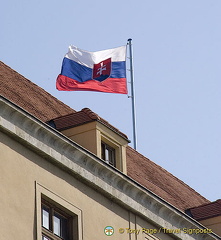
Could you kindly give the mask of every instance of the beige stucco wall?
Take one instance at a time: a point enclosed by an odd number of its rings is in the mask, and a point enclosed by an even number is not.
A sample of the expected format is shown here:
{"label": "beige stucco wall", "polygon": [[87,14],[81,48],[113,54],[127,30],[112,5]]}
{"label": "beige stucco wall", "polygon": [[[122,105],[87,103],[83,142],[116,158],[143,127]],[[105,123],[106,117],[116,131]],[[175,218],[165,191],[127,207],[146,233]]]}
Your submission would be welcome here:
{"label": "beige stucco wall", "polygon": [[128,144],[128,141],[124,138],[112,130],[100,123],[96,121],[95,121],[67,129],[62,131],[62,135],[63,134],[96,155],[100,158],[101,158],[101,142],[103,141],[115,149],[116,153],[116,168],[123,172],[123,173],[127,174],[126,161],[126,148]]}
{"label": "beige stucco wall", "polygon": [[72,128],[65,130],[62,131],[63,134],[79,144],[96,155],[98,155],[98,146],[97,139],[96,122],[93,122],[89,123]]}
{"label": "beige stucco wall", "polygon": [[[116,240],[127,239],[136,239],[140,240],[148,236],[141,233],[137,234],[133,233],[129,234],[127,229],[138,229],[150,227],[154,229],[156,226],[151,225],[128,211],[117,204],[86,185],[48,161],[39,156],[28,149],[21,144],[16,142],[6,135],[0,132],[0,210],[1,214],[0,223],[0,234],[2,239],[8,239],[25,240],[36,239],[36,228],[40,213],[36,203],[36,184],[39,184],[47,189],[52,193],[70,203],[82,212],[82,225],[83,239],[112,239]],[[104,235],[104,226],[113,226],[115,230],[114,237]],[[121,235],[118,231],[119,228],[124,228],[125,232]],[[162,239],[173,239],[165,235]]]}
{"label": "beige stucco wall", "polygon": [[212,229],[214,232],[220,236],[221,236],[221,216],[216,216],[218,217],[211,218],[204,220],[199,221],[205,226]]}

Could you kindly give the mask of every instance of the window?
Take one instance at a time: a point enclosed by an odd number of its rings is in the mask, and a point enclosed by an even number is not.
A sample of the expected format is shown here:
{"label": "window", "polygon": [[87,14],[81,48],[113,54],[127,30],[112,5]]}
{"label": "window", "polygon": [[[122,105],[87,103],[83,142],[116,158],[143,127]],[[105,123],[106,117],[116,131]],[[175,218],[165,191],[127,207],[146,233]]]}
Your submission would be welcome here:
{"label": "window", "polygon": [[67,200],[51,190],[36,182],[36,208],[37,236],[37,240],[83,240],[82,233],[82,223],[83,225],[82,216],[82,210],[77,207]]}
{"label": "window", "polygon": [[116,150],[107,144],[103,142],[101,144],[101,150],[102,156],[101,156],[103,160],[111,165],[116,166],[115,151]]}
{"label": "window", "polygon": [[42,200],[42,240],[56,240],[60,239],[67,240],[72,240],[72,229],[73,217],[69,215],[60,209],[48,202],[44,200]]}

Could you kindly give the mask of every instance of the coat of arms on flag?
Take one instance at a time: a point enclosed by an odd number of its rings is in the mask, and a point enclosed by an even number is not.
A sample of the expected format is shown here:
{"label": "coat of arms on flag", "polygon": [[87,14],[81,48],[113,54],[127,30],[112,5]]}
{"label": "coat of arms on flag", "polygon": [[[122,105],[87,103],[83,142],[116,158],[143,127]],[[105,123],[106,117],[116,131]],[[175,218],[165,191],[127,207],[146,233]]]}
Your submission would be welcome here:
{"label": "coat of arms on flag", "polygon": [[99,63],[93,65],[93,79],[101,82],[102,81],[103,81],[109,77],[111,73],[111,58],[107,58],[109,59],[104,60]]}

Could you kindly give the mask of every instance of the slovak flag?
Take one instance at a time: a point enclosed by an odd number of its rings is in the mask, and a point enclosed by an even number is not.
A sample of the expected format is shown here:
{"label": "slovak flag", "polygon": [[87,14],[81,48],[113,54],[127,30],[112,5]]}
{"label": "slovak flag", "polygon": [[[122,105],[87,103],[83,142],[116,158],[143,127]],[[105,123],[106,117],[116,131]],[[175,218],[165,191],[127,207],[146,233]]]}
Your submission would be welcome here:
{"label": "slovak flag", "polygon": [[70,46],[69,51],[65,56],[63,60],[61,72],[57,77],[56,86],[57,89],[63,91],[96,91],[101,92],[116,93],[127,94],[126,71],[126,46],[117,47],[117,48],[94,52],[89,52],[78,48],[74,46]]}

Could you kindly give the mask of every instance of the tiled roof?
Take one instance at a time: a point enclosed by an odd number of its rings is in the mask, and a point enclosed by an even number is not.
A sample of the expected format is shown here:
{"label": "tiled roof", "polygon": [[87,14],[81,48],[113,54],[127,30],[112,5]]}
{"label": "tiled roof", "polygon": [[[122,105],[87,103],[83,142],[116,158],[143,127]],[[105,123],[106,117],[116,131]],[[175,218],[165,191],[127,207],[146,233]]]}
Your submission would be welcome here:
{"label": "tiled roof", "polygon": [[56,117],[68,114],[75,112],[75,111],[54,97],[44,90],[15,71],[0,61],[0,90],[1,96],[3,96],[12,102],[16,104],[27,111],[32,114],[36,117],[43,121],[46,121]]}
{"label": "tiled roof", "polygon": [[[46,122],[52,119],[56,119],[55,124],[57,124],[58,128],[62,128],[68,125],[74,125],[81,124],[84,122],[95,120],[101,122],[119,133],[120,131],[114,127],[87,108],[77,112],[66,105],[24,77],[19,74],[0,61],[0,94],[28,112],[43,121]],[[127,172],[130,177],[166,201],[183,211],[188,208],[195,207],[200,205],[209,203],[209,201],[196,192],[190,187],[156,164],[140,154],[130,147],[127,147],[127,165],[128,167]],[[66,119],[62,124],[58,121]]]}
{"label": "tiled roof", "polygon": [[221,199],[219,199],[215,201],[207,204],[203,204],[203,205],[188,209],[186,212],[192,217],[197,220],[202,220],[214,217],[221,216]]}
{"label": "tiled roof", "polygon": [[53,119],[50,121],[48,123],[54,126],[59,131],[61,131],[69,128],[74,127],[87,123],[95,121],[97,121],[101,123],[112,130],[113,131],[120,135],[127,140],[128,140],[128,137],[123,133],[116,128],[107,121],[99,116],[88,108],[85,108],[80,111],[70,114],[60,117]]}
{"label": "tiled roof", "polygon": [[188,208],[201,205],[202,204],[209,203],[209,201],[198,193],[193,189],[170,173],[161,167],[139,153],[133,149],[127,146],[127,173],[130,177],[168,202],[177,208],[183,211]]}

